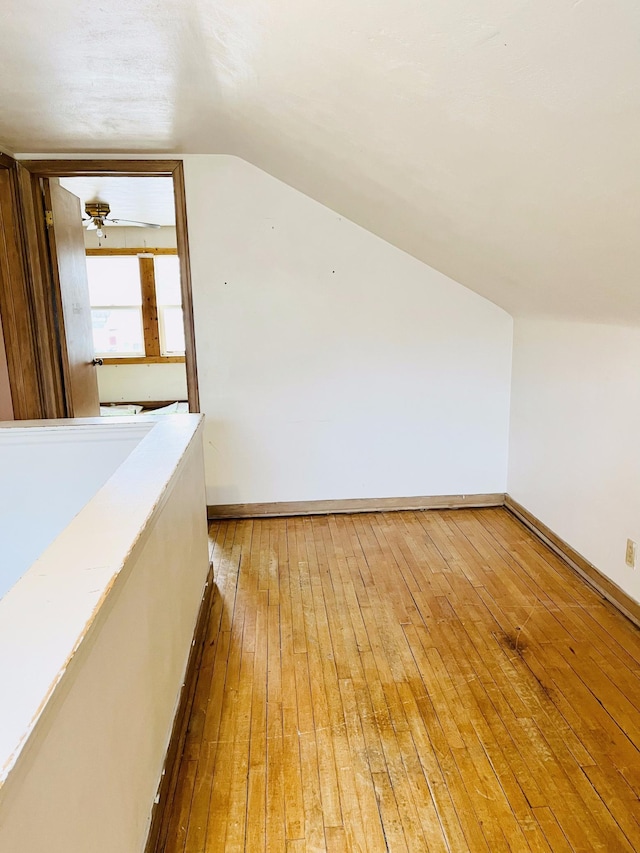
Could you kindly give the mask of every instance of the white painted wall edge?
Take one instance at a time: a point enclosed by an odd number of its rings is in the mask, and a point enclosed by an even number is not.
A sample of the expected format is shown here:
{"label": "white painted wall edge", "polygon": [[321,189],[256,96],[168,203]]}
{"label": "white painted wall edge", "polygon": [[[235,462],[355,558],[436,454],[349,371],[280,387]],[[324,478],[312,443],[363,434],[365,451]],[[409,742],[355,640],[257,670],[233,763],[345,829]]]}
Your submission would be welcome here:
{"label": "white painted wall edge", "polygon": [[143,439],[155,425],[144,420],[123,417],[114,425],[117,432],[105,431],[105,420],[87,419],[86,424],[80,425],[69,420],[65,422],[60,420],[27,422],[19,421],[0,423],[3,430],[2,441],[4,445],[55,444],[66,443],[72,440],[76,442],[88,441],[93,442],[97,439],[107,442],[129,438],[134,439]]}
{"label": "white painted wall edge", "polygon": [[[145,531],[150,520],[160,510],[167,498],[169,484],[190,445],[200,434],[203,418],[199,415],[169,415],[154,422],[148,433],[108,481],[0,602],[0,690],[12,700],[0,706],[0,790],[70,661],[128,557],[144,543]],[[83,424],[92,429],[98,424],[108,432],[111,423],[96,419],[54,420],[53,427],[66,427]],[[39,422],[13,422],[34,431],[50,429]],[[117,429],[130,420],[132,428],[140,429],[141,425],[133,419],[118,420]],[[99,548],[95,539],[95,530],[101,530]],[[2,426],[11,430],[12,424]]]}
{"label": "white painted wall edge", "polygon": [[203,513],[204,487],[201,441],[190,443],[166,491],[165,498],[145,529],[144,540],[133,548],[47,705],[11,774],[0,789],[0,849],[28,853],[67,853],[71,850],[91,850],[95,853],[143,853],[152,806],[160,777],[209,564],[206,520]]}

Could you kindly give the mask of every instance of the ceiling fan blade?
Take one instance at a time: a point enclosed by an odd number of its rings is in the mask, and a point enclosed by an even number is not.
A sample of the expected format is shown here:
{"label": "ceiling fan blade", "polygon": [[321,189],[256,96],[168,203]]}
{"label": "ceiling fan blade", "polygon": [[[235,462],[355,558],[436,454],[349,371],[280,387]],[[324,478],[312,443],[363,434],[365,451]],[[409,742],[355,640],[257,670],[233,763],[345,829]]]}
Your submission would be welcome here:
{"label": "ceiling fan blade", "polygon": [[83,224],[87,230],[97,230],[98,227],[94,220],[83,220]]}
{"label": "ceiling fan blade", "polygon": [[127,220],[123,219],[107,218],[104,223],[108,224],[126,226],[144,227],[149,228],[158,228],[162,227],[158,224],[136,221]]}

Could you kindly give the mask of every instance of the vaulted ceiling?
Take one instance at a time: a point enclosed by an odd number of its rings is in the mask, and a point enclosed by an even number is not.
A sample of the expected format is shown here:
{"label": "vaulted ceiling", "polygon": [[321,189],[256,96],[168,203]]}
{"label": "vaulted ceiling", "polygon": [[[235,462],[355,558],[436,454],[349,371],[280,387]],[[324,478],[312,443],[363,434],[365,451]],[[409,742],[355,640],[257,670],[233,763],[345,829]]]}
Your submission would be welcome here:
{"label": "vaulted ceiling", "polygon": [[23,0],[0,12],[0,146],[11,152],[229,153],[243,157],[516,314],[536,312],[615,322],[640,322],[640,4],[635,0],[256,0],[98,0],[92,2]]}

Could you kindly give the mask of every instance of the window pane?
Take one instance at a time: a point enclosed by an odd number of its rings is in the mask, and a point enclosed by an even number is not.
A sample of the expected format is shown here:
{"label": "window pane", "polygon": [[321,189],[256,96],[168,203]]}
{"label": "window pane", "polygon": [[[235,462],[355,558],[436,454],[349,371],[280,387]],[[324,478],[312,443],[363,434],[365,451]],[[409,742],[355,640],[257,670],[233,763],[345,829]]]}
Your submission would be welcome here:
{"label": "window pane", "polygon": [[183,319],[183,313],[181,308],[177,307],[160,307],[159,310],[161,336],[160,334],[161,351],[162,355],[184,355],[185,351],[185,345]]}
{"label": "window pane", "polygon": [[180,283],[180,273],[179,260],[178,256],[164,255],[154,257],[155,269],[156,293],[158,305],[182,305]]}
{"label": "window pane", "polygon": [[141,314],[141,309],[137,307],[113,308],[92,308],[93,337],[95,352],[100,355],[117,355],[144,356],[144,343]]}
{"label": "window pane", "polygon": [[137,256],[114,256],[102,257],[86,257],[91,306],[141,306],[141,296],[139,262]]}

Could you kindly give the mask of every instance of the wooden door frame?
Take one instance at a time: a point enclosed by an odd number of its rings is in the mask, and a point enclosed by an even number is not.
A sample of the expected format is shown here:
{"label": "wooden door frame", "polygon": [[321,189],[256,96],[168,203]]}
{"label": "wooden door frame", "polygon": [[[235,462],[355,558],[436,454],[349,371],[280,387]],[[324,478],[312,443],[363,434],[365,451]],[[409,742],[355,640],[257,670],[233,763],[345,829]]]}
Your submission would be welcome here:
{"label": "wooden door frame", "polygon": [[[21,160],[19,164],[31,174],[32,195],[40,193],[40,178],[108,176],[113,177],[169,177],[173,179],[177,251],[180,260],[181,290],[183,306],[185,334],[185,360],[189,409],[193,413],[200,411],[197,372],[191,274],[188,235],[183,161],[178,159],[150,160],[53,159],[43,160]],[[39,243],[47,237],[43,218],[38,216],[36,226],[39,231],[37,238]],[[55,331],[53,326],[49,326],[52,338]]]}
{"label": "wooden door frame", "polygon": [[0,305],[13,411],[16,420],[65,416],[60,385],[57,381],[59,364],[55,350],[55,335],[48,335],[53,323],[41,323],[43,318],[49,318],[49,289],[42,277],[41,254],[37,242],[30,189],[31,176],[17,161],[7,155],[0,154],[0,170],[2,177],[0,208]]}

